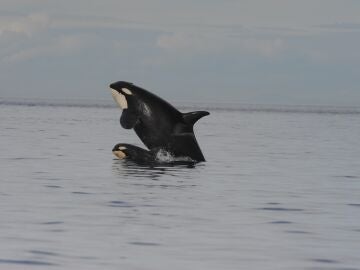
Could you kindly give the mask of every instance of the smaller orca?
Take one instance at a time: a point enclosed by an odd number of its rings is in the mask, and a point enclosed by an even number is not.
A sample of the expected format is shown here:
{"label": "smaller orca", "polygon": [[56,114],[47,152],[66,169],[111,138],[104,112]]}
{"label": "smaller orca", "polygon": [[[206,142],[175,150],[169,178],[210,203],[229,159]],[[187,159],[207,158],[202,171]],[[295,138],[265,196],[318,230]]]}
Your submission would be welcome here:
{"label": "smaller orca", "polygon": [[156,154],[152,152],[130,144],[124,144],[120,143],[115,145],[112,151],[114,155],[120,159],[130,159],[137,162],[142,163],[152,163],[156,162]]}
{"label": "smaller orca", "polygon": [[[123,111],[120,120],[121,126],[126,129],[134,129],[141,140],[151,152],[144,152],[144,149],[138,150],[147,157],[145,158],[150,158],[150,153],[157,153],[161,150],[166,151],[175,158],[182,157],[188,157],[197,162],[205,161],[205,159],[195,137],[193,126],[199,119],[210,114],[206,111],[198,111],[186,113],[182,113],[166,101],[152,93],[131,83],[123,81],[119,81],[109,85],[114,99],[119,106]],[[132,151],[137,151],[136,148],[131,148]],[[133,152],[130,156],[134,155]]]}
{"label": "smaller orca", "polygon": [[153,165],[151,166],[158,165],[164,166],[179,165],[184,165],[191,166],[195,164],[194,160],[182,158],[177,158],[167,155],[168,153],[160,151],[156,152],[146,150],[136,146],[130,144],[120,143],[115,145],[112,151],[115,156],[119,159],[124,160],[129,160],[137,164],[144,165]]}

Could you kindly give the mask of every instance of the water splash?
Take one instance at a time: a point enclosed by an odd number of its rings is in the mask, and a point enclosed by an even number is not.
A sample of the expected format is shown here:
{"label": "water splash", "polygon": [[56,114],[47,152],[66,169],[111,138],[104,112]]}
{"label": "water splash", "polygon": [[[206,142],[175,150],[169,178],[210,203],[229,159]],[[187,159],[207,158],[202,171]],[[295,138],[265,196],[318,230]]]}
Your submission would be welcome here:
{"label": "water splash", "polygon": [[163,149],[160,149],[156,154],[156,161],[160,163],[166,163],[183,162],[195,162],[189,157],[184,156],[182,157],[176,157],[174,156],[169,152]]}

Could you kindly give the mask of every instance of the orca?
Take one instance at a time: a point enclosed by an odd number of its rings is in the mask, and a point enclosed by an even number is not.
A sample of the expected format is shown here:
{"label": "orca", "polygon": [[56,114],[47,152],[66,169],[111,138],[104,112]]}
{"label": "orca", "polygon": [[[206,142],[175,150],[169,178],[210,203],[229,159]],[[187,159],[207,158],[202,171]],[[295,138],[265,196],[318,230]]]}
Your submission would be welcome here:
{"label": "orca", "polygon": [[[166,151],[175,157],[187,157],[197,162],[206,161],[202,153],[194,134],[193,126],[199,119],[210,114],[206,111],[197,111],[186,113],[182,113],[166,101],[154,94],[129,82],[123,81],[119,81],[114,83],[110,84],[113,98],[123,111],[120,120],[121,126],[126,129],[133,129],[138,136],[151,153],[156,153],[161,150]],[[148,156],[148,151],[137,147],[131,149],[141,155]]]}
{"label": "orca", "polygon": [[170,156],[168,156],[166,152],[160,152],[162,151],[157,152],[146,150],[137,146],[129,144],[123,143],[119,143],[114,146],[112,151],[115,156],[119,159],[124,160],[129,160],[135,163],[135,164],[144,165],[156,166],[157,165],[186,165],[192,167],[196,162],[189,158],[189,159],[180,158],[180,159],[173,158]]}
{"label": "orca", "polygon": [[113,150],[112,150],[114,155],[120,159],[130,159],[135,161],[139,163],[155,163],[156,161],[156,155],[155,153],[141,148],[130,144],[125,144],[119,143],[114,146]]}

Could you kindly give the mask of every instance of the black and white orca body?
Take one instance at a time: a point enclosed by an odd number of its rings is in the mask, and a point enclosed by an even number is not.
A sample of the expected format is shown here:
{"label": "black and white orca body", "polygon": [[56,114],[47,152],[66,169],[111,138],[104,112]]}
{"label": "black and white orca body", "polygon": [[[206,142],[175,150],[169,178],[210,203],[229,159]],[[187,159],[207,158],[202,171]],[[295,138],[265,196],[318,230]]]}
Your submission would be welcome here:
{"label": "black and white orca body", "polygon": [[199,111],[187,113],[181,113],[169,103],[146,90],[127,82],[120,81],[110,85],[114,99],[123,110],[120,121],[122,127],[128,129],[133,128],[143,143],[149,148],[151,152],[156,152],[160,150],[165,150],[175,157],[189,157],[195,161],[206,161],[201,151],[194,134],[193,127],[197,120],[209,114],[209,112],[203,111]]}
{"label": "black and white orca body", "polygon": [[184,165],[192,167],[196,162],[189,158],[185,159],[182,157],[178,159],[173,157],[169,156],[167,152],[163,151],[151,151],[140,148],[140,147],[129,144],[120,143],[115,145],[112,151],[115,156],[119,159],[124,160],[128,160],[137,164],[142,165],[152,165],[150,166],[159,165],[163,165],[161,166],[168,165],[172,166],[175,165]]}
{"label": "black and white orca body", "polygon": [[155,163],[156,161],[156,154],[152,152],[130,144],[118,144],[114,146],[113,150],[112,150],[114,155],[120,159],[130,159],[139,163]]}

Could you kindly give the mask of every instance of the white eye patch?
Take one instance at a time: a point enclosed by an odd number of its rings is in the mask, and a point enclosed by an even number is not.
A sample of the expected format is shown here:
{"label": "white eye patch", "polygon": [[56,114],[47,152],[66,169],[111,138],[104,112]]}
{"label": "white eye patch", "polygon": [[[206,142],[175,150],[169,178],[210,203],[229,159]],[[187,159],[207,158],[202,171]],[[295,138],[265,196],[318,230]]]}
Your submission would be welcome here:
{"label": "white eye patch", "polygon": [[125,150],[128,149],[124,146],[121,146],[117,149],[121,150]]}
{"label": "white eye patch", "polygon": [[111,89],[112,96],[116,103],[118,104],[121,109],[127,109],[128,107],[127,101],[124,95],[121,94],[117,91],[113,89]]}
{"label": "white eye patch", "polygon": [[122,90],[125,94],[129,95],[133,95],[132,94],[131,90],[130,90],[126,88],[122,88]]}

